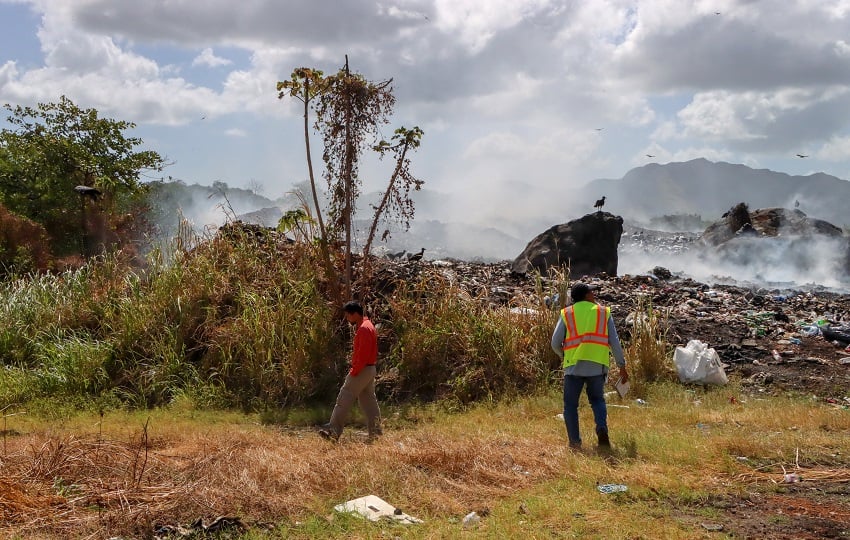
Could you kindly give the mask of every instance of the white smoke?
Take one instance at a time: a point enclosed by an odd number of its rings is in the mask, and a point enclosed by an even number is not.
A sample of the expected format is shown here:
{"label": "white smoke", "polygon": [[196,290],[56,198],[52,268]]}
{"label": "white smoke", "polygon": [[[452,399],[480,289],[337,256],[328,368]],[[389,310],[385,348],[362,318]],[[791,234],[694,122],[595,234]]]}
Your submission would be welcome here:
{"label": "white smoke", "polygon": [[699,282],[737,284],[772,289],[826,289],[843,293],[850,292],[850,279],[845,272],[848,243],[847,238],[810,236],[766,238],[760,237],[736,238],[717,248],[694,246],[676,253],[663,251],[656,248],[625,247],[619,252],[618,273],[637,275],[651,273],[655,267],[660,266],[681,277],[689,277]]}

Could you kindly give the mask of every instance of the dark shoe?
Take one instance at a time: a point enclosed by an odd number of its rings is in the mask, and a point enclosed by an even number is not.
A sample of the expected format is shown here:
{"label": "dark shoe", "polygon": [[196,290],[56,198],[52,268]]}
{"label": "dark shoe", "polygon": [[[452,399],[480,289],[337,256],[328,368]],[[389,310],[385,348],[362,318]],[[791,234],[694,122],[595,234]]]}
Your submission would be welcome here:
{"label": "dark shoe", "polygon": [[606,430],[597,432],[598,441],[598,445],[604,447],[609,447],[611,446],[608,433]]}
{"label": "dark shoe", "polygon": [[569,448],[575,450],[581,450],[582,446],[582,444],[579,440],[579,442],[570,442],[569,444]]}
{"label": "dark shoe", "polygon": [[338,442],[339,435],[335,434],[331,429],[327,428],[323,428],[318,431],[318,433],[321,437],[327,440],[334,442]]}

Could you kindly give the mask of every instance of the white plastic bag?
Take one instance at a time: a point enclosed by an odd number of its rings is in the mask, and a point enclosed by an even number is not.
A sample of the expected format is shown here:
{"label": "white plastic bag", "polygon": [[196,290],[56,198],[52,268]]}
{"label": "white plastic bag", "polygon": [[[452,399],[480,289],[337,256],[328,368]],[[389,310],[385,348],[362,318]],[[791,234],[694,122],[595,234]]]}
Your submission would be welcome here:
{"label": "white plastic bag", "polygon": [[723,368],[718,355],[715,350],[699,340],[692,340],[684,347],[677,347],[674,353],[674,360],[680,381],[684,383],[711,384],[722,386],[728,384],[728,379]]}

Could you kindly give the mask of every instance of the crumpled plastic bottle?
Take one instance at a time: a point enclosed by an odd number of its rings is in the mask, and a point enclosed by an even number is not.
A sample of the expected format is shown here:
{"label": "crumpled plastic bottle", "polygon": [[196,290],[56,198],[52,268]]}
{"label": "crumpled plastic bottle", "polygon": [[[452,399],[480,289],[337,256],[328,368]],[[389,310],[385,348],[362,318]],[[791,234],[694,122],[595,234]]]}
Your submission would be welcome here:
{"label": "crumpled plastic bottle", "polygon": [[820,334],[820,328],[815,325],[806,325],[801,327],[800,333],[805,336],[814,336]]}
{"label": "crumpled plastic bottle", "polygon": [[463,518],[462,523],[465,528],[470,528],[476,526],[480,521],[480,516],[474,511],[468,514]]}

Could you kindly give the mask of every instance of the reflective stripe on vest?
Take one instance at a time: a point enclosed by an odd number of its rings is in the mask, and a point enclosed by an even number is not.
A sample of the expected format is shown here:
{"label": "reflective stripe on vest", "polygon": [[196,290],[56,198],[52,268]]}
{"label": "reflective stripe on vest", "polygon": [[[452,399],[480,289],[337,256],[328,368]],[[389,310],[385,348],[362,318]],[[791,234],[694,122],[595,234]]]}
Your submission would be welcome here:
{"label": "reflective stripe on vest", "polygon": [[[609,365],[608,321],[611,309],[587,302],[580,302],[565,308],[561,311],[561,316],[566,328],[565,339],[562,345],[564,353],[564,368],[574,365],[578,360],[589,360],[607,366]],[[579,315],[578,322],[576,316],[576,307],[578,307]]]}

